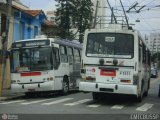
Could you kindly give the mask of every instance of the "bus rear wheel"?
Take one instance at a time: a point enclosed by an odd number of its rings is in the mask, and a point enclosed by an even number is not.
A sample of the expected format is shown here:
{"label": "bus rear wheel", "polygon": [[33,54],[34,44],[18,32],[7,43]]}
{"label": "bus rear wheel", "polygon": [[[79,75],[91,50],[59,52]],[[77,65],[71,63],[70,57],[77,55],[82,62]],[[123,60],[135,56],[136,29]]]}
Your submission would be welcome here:
{"label": "bus rear wheel", "polygon": [[148,93],[150,86],[150,79],[148,82],[147,89],[144,93],[145,98],[147,95],[148,97]]}
{"label": "bus rear wheel", "polygon": [[68,78],[64,78],[62,85],[63,88],[62,93],[64,95],[68,95],[69,93],[69,83]]}
{"label": "bus rear wheel", "polygon": [[138,97],[137,98],[137,102],[142,102],[144,93],[143,90],[144,92],[144,84],[142,83],[141,87],[141,91]]}

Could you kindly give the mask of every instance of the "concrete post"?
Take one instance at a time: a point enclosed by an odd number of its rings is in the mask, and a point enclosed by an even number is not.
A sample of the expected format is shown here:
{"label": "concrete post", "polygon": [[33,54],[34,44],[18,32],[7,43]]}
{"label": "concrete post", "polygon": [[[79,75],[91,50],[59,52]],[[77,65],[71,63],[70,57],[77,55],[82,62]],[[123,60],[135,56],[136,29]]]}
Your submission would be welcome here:
{"label": "concrete post", "polygon": [[3,50],[2,55],[2,61],[0,61],[0,96],[2,96],[3,85],[3,81],[5,77],[6,71],[6,52],[7,54],[6,50],[7,52],[8,39],[9,27],[11,15],[11,10],[12,12],[11,8],[12,10],[12,0],[8,0],[7,3],[7,18],[6,27],[5,34],[4,38],[5,38],[2,44],[2,52]]}

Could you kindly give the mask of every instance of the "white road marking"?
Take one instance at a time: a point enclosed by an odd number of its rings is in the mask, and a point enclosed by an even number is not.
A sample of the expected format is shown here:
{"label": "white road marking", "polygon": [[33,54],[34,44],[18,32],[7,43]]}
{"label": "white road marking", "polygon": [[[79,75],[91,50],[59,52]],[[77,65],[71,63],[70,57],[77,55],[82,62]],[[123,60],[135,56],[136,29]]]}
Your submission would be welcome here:
{"label": "white road marking", "polygon": [[76,102],[64,104],[64,105],[68,106],[72,106],[84,103],[92,100],[90,99],[83,99],[85,100],[81,100]]}
{"label": "white road marking", "polygon": [[101,105],[97,104],[92,104],[94,105],[88,105],[88,107],[95,108],[99,107]]}
{"label": "white road marking", "polygon": [[15,101],[4,102],[0,103],[1,104],[9,104],[13,103],[24,102],[26,100],[13,100]]}
{"label": "white road marking", "polygon": [[41,104],[43,105],[50,105],[60,103],[70,100],[74,99],[72,98],[63,98],[65,99],[57,100],[52,102],[46,103]]}
{"label": "white road marking", "polygon": [[152,108],[152,107],[154,104],[145,103],[145,104],[141,106],[136,109],[138,111],[146,111],[151,108]]}
{"label": "white road marking", "polygon": [[43,102],[51,99],[46,99],[44,100],[39,100],[30,102],[20,103],[23,105],[27,105],[36,103]]}
{"label": "white road marking", "polygon": [[112,109],[121,109],[125,106],[123,105],[115,105],[110,108]]}

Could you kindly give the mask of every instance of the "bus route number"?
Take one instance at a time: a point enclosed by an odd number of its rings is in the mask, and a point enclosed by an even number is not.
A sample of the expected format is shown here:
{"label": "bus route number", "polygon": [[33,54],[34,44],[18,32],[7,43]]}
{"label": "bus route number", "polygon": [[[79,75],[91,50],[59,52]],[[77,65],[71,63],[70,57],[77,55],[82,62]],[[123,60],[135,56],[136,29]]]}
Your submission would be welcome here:
{"label": "bus route number", "polygon": [[115,37],[105,37],[105,42],[115,42]]}

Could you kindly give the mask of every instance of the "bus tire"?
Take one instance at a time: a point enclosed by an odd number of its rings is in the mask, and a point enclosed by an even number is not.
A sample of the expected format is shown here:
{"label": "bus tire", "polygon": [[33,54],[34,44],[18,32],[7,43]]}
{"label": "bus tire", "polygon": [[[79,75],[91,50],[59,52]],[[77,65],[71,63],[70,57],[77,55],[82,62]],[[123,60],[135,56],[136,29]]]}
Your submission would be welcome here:
{"label": "bus tire", "polygon": [[67,77],[64,77],[62,85],[63,88],[62,93],[64,95],[68,95],[69,93],[69,82]]}
{"label": "bus tire", "polygon": [[137,98],[137,102],[142,102],[143,97],[143,93],[144,85],[142,81],[141,90],[141,91],[138,97]]}
{"label": "bus tire", "polygon": [[148,91],[150,87],[150,79],[149,79],[147,87],[147,89],[144,93],[145,98],[147,95],[148,97]]}
{"label": "bus tire", "polygon": [[148,95],[148,89],[144,92],[144,96],[147,97]]}
{"label": "bus tire", "polygon": [[100,98],[100,93],[93,92],[92,94],[93,100],[99,100]]}
{"label": "bus tire", "polygon": [[143,97],[142,92],[137,98],[136,102],[137,101],[138,102],[142,102]]}

